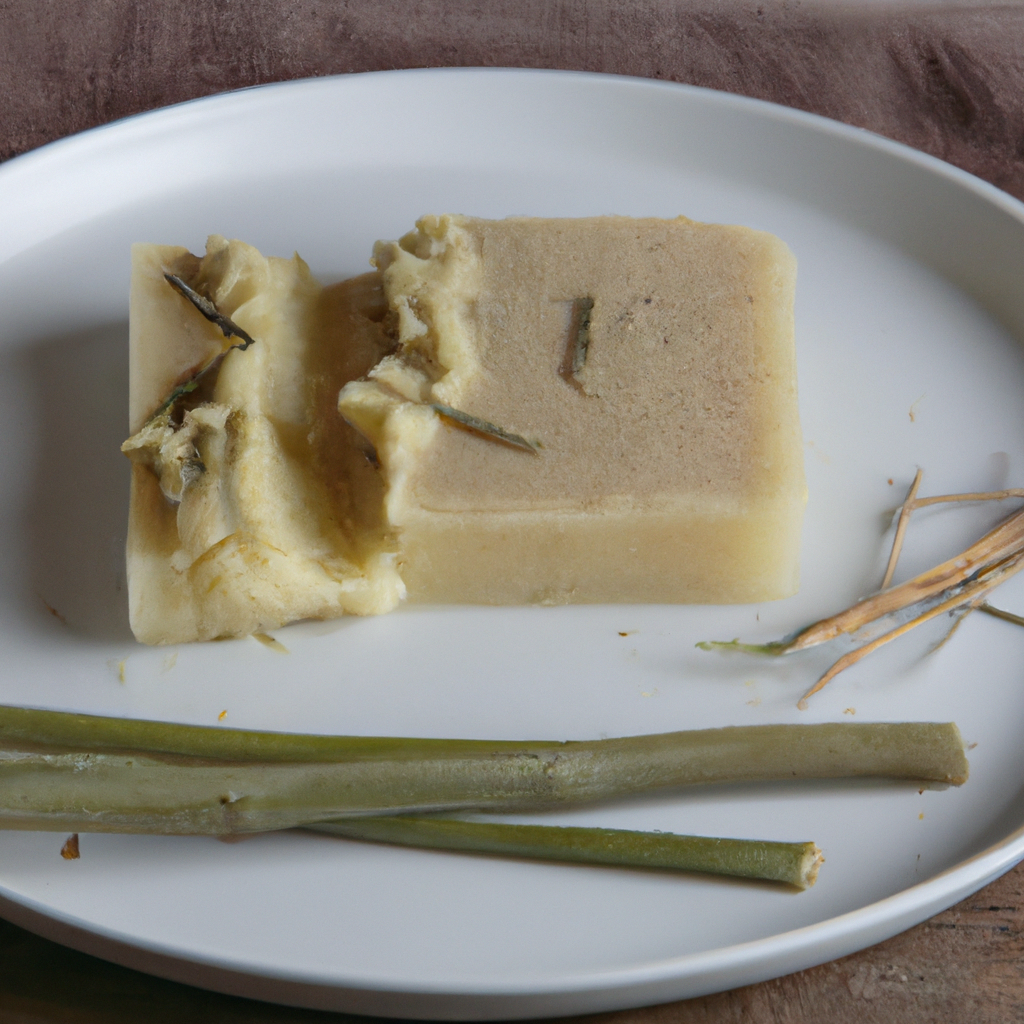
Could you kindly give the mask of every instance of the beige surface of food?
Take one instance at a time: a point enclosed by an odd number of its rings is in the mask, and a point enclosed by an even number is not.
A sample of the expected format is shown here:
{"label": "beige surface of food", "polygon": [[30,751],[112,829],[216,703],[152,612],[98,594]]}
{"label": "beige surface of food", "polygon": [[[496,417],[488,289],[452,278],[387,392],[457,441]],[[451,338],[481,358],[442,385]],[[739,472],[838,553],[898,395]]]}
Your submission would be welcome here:
{"label": "beige surface of food", "polygon": [[[793,324],[795,260],[783,242],[760,231],[688,221],[620,218],[484,220],[447,216],[426,218],[398,243],[379,243],[375,251],[400,348],[340,394],[340,410],[373,443],[384,471],[386,519],[401,539],[400,569],[411,600],[494,604],[592,602],[749,602],[785,597],[797,589],[799,536],[806,495],[797,404]],[[536,443],[532,453],[468,430],[437,413],[435,404],[451,407]],[[581,347],[581,299],[592,304]]]}
{"label": "beige surface of food", "polygon": [[[361,437],[336,414],[336,395],[345,382],[367,373],[390,344],[379,323],[386,312],[376,274],[322,289],[301,260],[265,259],[252,247],[213,236],[202,260],[179,248],[141,244],[133,248],[130,343],[130,425],[133,435],[123,447],[133,462],[127,561],[131,626],[137,637],[146,643],[173,643],[255,633],[301,618],[387,612],[400,601],[405,589],[395,568],[395,542],[381,515],[382,484]],[[228,350],[218,370],[166,412],[154,415],[170,393],[238,339],[227,337],[164,279],[167,272],[181,277],[256,340],[246,350]]]}

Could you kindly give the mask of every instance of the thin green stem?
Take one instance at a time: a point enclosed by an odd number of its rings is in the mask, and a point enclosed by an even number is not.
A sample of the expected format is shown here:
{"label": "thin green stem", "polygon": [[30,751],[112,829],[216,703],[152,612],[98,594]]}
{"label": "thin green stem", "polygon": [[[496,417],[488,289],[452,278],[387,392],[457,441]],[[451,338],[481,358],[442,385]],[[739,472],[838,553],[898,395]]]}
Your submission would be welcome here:
{"label": "thin green stem", "polygon": [[565,827],[456,820],[445,818],[398,816],[353,818],[311,825],[314,830],[357,840],[387,844],[596,865],[706,873],[783,883],[805,889],[813,885],[823,858],[816,844],[704,837],[651,832],[582,827]]}

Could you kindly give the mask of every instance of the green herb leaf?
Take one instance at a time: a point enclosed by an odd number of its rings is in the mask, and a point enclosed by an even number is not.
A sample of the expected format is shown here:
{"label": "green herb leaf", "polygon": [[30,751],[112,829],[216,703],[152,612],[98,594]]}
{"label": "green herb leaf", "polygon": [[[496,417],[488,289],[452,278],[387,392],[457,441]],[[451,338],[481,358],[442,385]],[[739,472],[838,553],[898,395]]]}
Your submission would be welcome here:
{"label": "green herb leaf", "polygon": [[182,278],[165,272],[164,277],[171,285],[193,304],[206,319],[218,326],[226,338],[237,337],[242,338],[242,343],[232,346],[243,350],[254,343],[254,339],[227,316],[219,312],[211,300],[194,290]]}
{"label": "green herb leaf", "polygon": [[227,353],[233,349],[246,350],[255,340],[229,318],[218,311],[212,301],[191,288],[184,280],[174,274],[164,273],[165,280],[189,301],[208,320],[217,325],[226,338],[237,337],[243,340],[239,343],[228,347],[216,355],[206,363],[187,380],[174,388],[168,396],[146,420],[147,426],[164,414],[169,412],[182,397],[196,390],[205,376],[216,370]]}
{"label": "green herb leaf", "polygon": [[439,415],[460,427],[482,436],[531,453],[537,455],[539,445],[528,440],[520,435],[512,433],[492,423],[442,404],[438,403],[431,403],[430,407]]}
{"label": "green herb leaf", "polygon": [[591,318],[595,300],[590,297],[581,297],[573,300],[568,341],[559,372],[563,379],[579,387],[576,376],[584,367],[589,347]]}

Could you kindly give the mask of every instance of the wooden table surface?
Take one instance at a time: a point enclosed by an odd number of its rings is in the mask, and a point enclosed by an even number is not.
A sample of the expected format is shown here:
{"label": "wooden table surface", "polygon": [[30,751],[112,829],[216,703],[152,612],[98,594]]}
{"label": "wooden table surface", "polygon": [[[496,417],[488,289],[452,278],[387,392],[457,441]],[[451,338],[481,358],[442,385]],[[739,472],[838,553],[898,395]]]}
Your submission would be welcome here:
{"label": "wooden table surface", "polygon": [[[865,127],[941,157],[1024,199],[1024,4],[781,2],[777,0],[267,0],[150,0],[0,0],[0,160],[119,117],[227,89],[299,77],[403,67],[456,66],[516,66],[601,71],[685,82],[781,102]],[[778,980],[696,1000],[590,1018],[633,1024],[751,1022],[861,1024],[1024,1021],[1024,867],[1018,867],[968,900],[888,942],[841,960]],[[290,1009],[217,995],[143,975],[67,950],[0,921],[0,1024],[120,1024],[124,1022],[301,1022],[353,1020],[342,1015]]]}

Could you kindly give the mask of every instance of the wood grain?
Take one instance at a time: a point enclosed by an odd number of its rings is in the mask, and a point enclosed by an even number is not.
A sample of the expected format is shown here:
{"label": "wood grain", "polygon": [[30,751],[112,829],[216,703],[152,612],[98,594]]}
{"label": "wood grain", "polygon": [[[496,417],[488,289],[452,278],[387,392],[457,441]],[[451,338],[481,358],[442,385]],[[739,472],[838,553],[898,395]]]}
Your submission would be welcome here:
{"label": "wood grain", "polygon": [[[598,71],[680,81],[780,102],[864,127],[937,155],[1024,199],[1024,3],[883,4],[660,0],[207,0],[63,0],[0,0],[0,160],[58,138],[135,113],[228,89],[300,77],[404,67],[441,66],[516,66]],[[894,939],[845,959],[767,983],[686,1002],[588,1018],[602,1024],[738,1024],[744,1022],[866,1024],[1024,1021],[1024,868],[1017,868],[969,900]],[[130,1022],[337,1022],[356,1018],[290,1009],[221,996],[145,976],[62,948],[0,921],[0,1024],[120,1024]]]}

